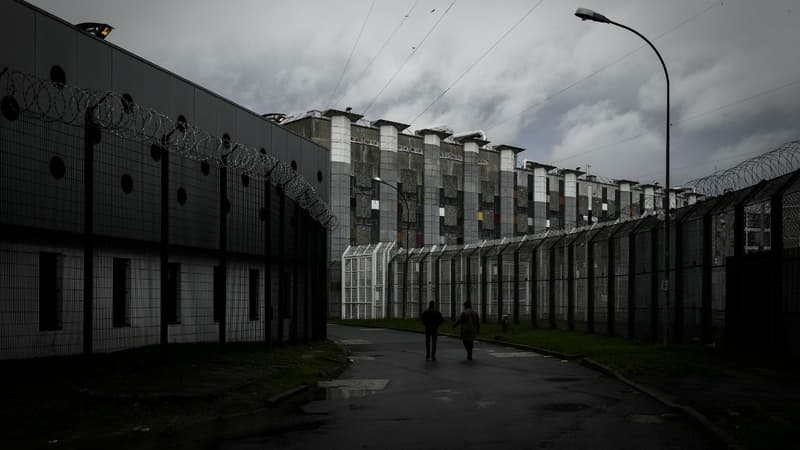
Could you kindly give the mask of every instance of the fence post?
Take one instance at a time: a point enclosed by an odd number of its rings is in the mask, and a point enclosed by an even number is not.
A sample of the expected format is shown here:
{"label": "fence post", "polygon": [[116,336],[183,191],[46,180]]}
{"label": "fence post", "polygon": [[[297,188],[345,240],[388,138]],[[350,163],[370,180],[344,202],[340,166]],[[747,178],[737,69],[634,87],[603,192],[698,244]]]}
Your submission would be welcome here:
{"label": "fence post", "polygon": [[481,290],[480,288],[481,296],[480,301],[481,319],[483,322],[487,322],[487,306],[486,302],[487,298],[487,256],[479,254],[479,267],[481,275],[480,279],[481,281]]}
{"label": "fence post", "polygon": [[[220,167],[219,190],[219,264],[220,268],[219,283],[220,283],[219,290],[220,300],[218,333],[219,331],[219,348],[222,353],[226,342],[227,308],[227,215],[230,206],[227,197],[227,170],[226,166],[227,158],[223,155]],[[225,140],[223,137],[223,146],[225,146]]]}
{"label": "fence post", "polygon": [[84,134],[84,225],[83,250],[83,353],[89,355],[93,353],[94,299],[94,185],[94,145],[100,141],[101,131],[94,122],[93,115],[94,107],[88,107],[85,113]]}
{"label": "fence post", "polygon": [[279,246],[278,250],[279,266],[279,282],[277,324],[277,336],[276,343],[281,346],[284,341],[284,318],[286,311],[284,310],[286,298],[289,288],[286,284],[285,276],[283,270],[285,262],[285,192],[283,186],[280,186],[278,191],[279,199]]}
{"label": "fence post", "polygon": [[291,317],[289,325],[289,343],[296,343],[298,338],[300,290],[299,284],[300,280],[302,252],[301,253],[300,235],[301,223],[299,202],[294,201],[294,212],[293,216],[294,222],[292,229],[294,236],[294,242],[292,256],[293,261],[291,265],[293,274],[292,278],[291,313]]}
{"label": "fence post", "polygon": [[549,249],[549,281],[548,304],[548,314],[549,328],[556,329],[555,304],[555,288],[556,284],[555,253],[555,249],[560,240],[559,238]]}
{"label": "fence post", "polygon": [[271,247],[271,221],[272,217],[271,210],[271,201],[272,191],[269,180],[269,173],[264,182],[264,267],[265,274],[264,279],[264,348],[267,352],[271,350],[272,318],[273,320],[272,303],[272,298]]}
{"label": "fence post", "polygon": [[616,264],[614,244],[614,232],[608,235],[607,244],[607,322],[607,334],[614,337],[616,333],[615,326],[616,292],[616,269],[615,264]]}
{"label": "fence post", "polygon": [[676,217],[672,223],[674,228],[675,236],[673,240],[675,247],[673,252],[674,258],[673,264],[674,268],[673,298],[674,298],[674,327],[673,332],[675,336],[675,342],[679,344],[683,343],[684,325],[684,313],[683,288],[684,284],[683,277],[683,238],[682,234],[683,228],[683,219]]}
{"label": "fence post", "polygon": [[503,270],[503,257],[502,252],[505,248],[501,246],[502,247],[498,250],[497,259],[497,270],[498,274],[497,279],[497,322],[500,323],[502,322],[503,310]]}
{"label": "fence post", "polygon": [[595,332],[594,325],[594,300],[595,294],[594,261],[594,246],[593,237],[588,240],[586,245],[587,249],[587,330],[590,334]]}
{"label": "fence post", "polygon": [[538,249],[542,241],[541,239],[538,244],[532,247],[531,252],[531,262],[529,266],[529,290],[531,322],[533,328],[538,328],[537,315],[538,317],[538,292],[537,288],[538,282],[537,275],[538,277]]}
{"label": "fence post", "polygon": [[658,320],[659,320],[658,307],[658,296],[661,291],[658,288],[658,275],[659,271],[658,266],[659,261],[658,256],[658,224],[655,225],[651,231],[651,237],[650,241],[651,247],[651,265],[652,269],[651,276],[650,311],[650,329],[653,342],[658,342],[659,333]]}
{"label": "fence post", "polygon": [[519,325],[519,312],[520,306],[519,289],[520,267],[519,254],[519,250],[522,244],[514,250],[514,257],[513,261],[514,265],[514,276],[513,283],[514,295],[513,316],[513,320],[515,325]]}
{"label": "fence post", "polygon": [[574,331],[575,327],[574,319],[575,307],[575,267],[574,238],[567,247],[568,264],[567,265],[567,321],[569,331]]}
{"label": "fence post", "polygon": [[713,327],[712,318],[712,270],[713,256],[712,241],[713,237],[712,232],[712,218],[709,210],[702,218],[702,244],[703,248],[702,261],[702,265],[701,320],[702,339],[705,344],[711,343],[713,339],[712,332]]}
{"label": "fence post", "polygon": [[[456,281],[455,258],[454,254],[453,257],[450,261],[450,278],[451,282],[450,295],[451,299],[450,304],[450,313],[451,319],[455,319],[456,303]],[[463,248],[462,251],[463,254]]]}

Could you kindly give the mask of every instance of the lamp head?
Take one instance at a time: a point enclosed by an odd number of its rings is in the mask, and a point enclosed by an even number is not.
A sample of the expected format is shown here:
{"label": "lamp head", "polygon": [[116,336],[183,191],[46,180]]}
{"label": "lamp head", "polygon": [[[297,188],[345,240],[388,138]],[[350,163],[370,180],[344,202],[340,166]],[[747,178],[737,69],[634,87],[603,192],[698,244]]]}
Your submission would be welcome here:
{"label": "lamp head", "polygon": [[611,21],[603,15],[589,9],[585,8],[579,8],[575,11],[575,15],[583,20],[588,20],[603,23],[608,23]]}
{"label": "lamp head", "polygon": [[372,180],[380,183],[381,181],[382,183],[382,179],[380,177],[376,176],[377,177],[373,177]]}
{"label": "lamp head", "polygon": [[105,23],[89,22],[84,22],[76,25],[76,27],[88,33],[93,35],[98,38],[104,40],[110,33],[114,28],[110,25]]}

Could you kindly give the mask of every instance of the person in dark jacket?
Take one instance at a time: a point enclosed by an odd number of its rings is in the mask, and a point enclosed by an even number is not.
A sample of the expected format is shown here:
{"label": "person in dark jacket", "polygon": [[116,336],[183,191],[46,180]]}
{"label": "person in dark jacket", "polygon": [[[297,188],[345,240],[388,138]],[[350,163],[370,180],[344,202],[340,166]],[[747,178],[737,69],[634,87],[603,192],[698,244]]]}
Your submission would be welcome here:
{"label": "person in dark jacket", "polygon": [[460,333],[463,344],[467,352],[467,359],[472,361],[472,353],[475,340],[479,334],[480,326],[479,314],[471,308],[471,302],[467,301],[463,303],[464,309],[459,319],[453,324],[453,328],[460,326]]}
{"label": "person in dark jacket", "polygon": [[444,321],[441,313],[435,309],[435,302],[430,300],[428,309],[424,311],[421,318],[425,328],[426,360],[436,360],[436,353],[438,334],[438,328]]}

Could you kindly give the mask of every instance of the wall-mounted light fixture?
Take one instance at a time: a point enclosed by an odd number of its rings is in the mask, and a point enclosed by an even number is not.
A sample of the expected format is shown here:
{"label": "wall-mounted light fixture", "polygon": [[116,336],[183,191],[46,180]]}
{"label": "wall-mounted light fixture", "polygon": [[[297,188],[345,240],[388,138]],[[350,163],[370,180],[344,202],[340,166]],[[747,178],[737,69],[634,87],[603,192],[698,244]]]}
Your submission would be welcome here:
{"label": "wall-mounted light fixture", "polygon": [[282,113],[265,113],[267,114],[262,114],[261,117],[278,124],[281,124],[287,120],[287,115]]}
{"label": "wall-mounted light fixture", "polygon": [[80,23],[74,26],[80,29],[99,38],[104,40],[110,33],[114,27],[108,24],[103,23],[89,22],[83,22],[85,23]]}

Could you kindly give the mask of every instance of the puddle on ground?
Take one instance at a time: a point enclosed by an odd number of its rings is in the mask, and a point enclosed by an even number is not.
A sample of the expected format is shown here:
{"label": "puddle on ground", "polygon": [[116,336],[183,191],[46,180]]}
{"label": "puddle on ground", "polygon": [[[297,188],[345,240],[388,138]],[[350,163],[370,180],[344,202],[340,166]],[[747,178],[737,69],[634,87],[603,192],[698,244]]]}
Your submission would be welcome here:
{"label": "puddle on ground", "polygon": [[358,330],[361,331],[384,331],[387,329],[383,328],[362,328]]}
{"label": "puddle on ground", "polygon": [[589,408],[590,406],[585,404],[579,403],[552,403],[543,406],[543,409],[550,411],[559,412],[575,412],[584,410]]}
{"label": "puddle on ground", "polygon": [[478,401],[476,403],[479,409],[483,409],[491,407],[496,405],[496,401]]}
{"label": "puddle on ground", "polygon": [[631,414],[626,417],[626,421],[627,420],[634,423],[647,424],[659,424],[664,422],[664,420],[661,416],[657,415],[649,414]]}
{"label": "puddle on ground", "polygon": [[324,399],[331,400],[346,399],[370,396],[380,391],[385,389],[389,382],[389,379],[339,379],[341,380],[321,381],[317,384],[322,390]]}
{"label": "puddle on ground", "polygon": [[567,382],[582,381],[583,379],[579,377],[549,377],[551,378],[546,378],[543,380],[550,382]]}

